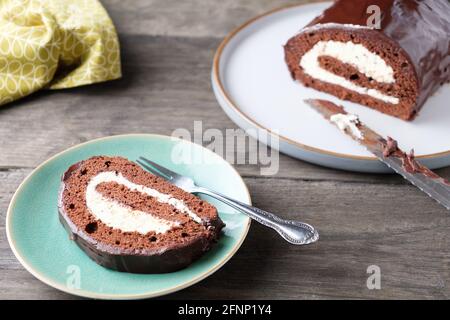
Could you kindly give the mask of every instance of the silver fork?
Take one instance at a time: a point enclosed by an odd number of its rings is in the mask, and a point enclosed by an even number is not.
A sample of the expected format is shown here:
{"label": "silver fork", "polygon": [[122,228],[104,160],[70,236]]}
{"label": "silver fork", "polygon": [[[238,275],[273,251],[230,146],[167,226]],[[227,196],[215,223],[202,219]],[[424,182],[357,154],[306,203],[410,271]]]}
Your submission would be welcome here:
{"label": "silver fork", "polygon": [[217,199],[233,208],[238,210],[260,223],[275,230],[286,240],[292,244],[299,245],[309,244],[315,242],[319,239],[319,235],[316,229],[310,225],[302,222],[291,220],[286,220],[279,217],[274,214],[246,204],[228,197],[215,191],[205,188],[197,186],[193,179],[179,174],[143,157],[140,157],[137,161],[141,166],[154,174],[163,178],[178,187],[190,193],[198,193],[205,194]]}

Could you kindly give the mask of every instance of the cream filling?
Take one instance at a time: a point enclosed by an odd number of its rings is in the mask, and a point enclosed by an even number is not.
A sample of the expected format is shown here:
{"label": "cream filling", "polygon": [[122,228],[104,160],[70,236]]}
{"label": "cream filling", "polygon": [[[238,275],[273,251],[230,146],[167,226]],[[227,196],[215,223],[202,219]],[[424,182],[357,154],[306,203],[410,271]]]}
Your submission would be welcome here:
{"label": "cream filling", "polygon": [[321,56],[330,56],[344,63],[351,65],[364,74],[380,83],[395,83],[394,70],[378,55],[370,51],[362,45],[351,42],[342,42],[330,40],[331,41],[320,41],[313,46],[310,50],[303,55],[300,61],[300,65],[306,74],[321,81],[337,85],[360,94],[367,95],[385,102],[398,105],[399,101],[397,97],[386,95],[379,90],[362,87],[352,82],[321,67],[318,58]]}
{"label": "cream filling", "polygon": [[363,138],[363,134],[362,133],[357,126],[358,122],[359,124],[359,119],[356,115],[352,114],[335,114],[330,117],[330,121],[336,125],[340,130],[344,132],[347,130],[356,138],[358,139],[362,139]]}
{"label": "cream filling", "polygon": [[164,194],[154,189],[133,183],[124,177],[121,173],[109,172],[102,172],[91,179],[87,186],[86,195],[86,203],[87,207],[94,217],[104,223],[108,226],[126,232],[137,232],[143,234],[153,231],[157,233],[164,233],[176,226],[180,226],[178,222],[171,221],[156,217],[149,213],[133,209],[114,200],[106,198],[95,189],[99,184],[109,182],[115,182],[128,188],[133,191],[137,191],[152,197],[161,203],[167,203],[183,213],[188,214],[196,223],[201,223],[201,218],[189,209],[182,200],[177,199],[168,194]]}

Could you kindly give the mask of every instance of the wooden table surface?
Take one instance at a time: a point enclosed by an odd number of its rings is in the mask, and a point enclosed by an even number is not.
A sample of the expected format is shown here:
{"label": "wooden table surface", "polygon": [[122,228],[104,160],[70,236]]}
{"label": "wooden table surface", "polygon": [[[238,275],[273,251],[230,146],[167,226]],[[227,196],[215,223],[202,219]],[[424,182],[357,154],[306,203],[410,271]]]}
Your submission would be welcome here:
{"label": "wooden table surface", "polygon": [[[321,239],[316,245],[302,247],[291,246],[283,241],[272,231],[254,223],[241,249],[224,267],[202,282],[167,297],[176,299],[199,298],[264,298],[303,299],[354,298],[450,298],[450,215],[445,209],[397,176],[360,174],[331,170],[280,155],[280,171],[274,176],[262,177],[257,165],[236,166],[250,189],[254,205],[290,218],[300,218],[315,225],[320,231]],[[6,106],[0,107],[0,241],[0,299],[69,299],[74,297],[60,292],[40,282],[25,270],[15,258],[8,245],[5,230],[5,217],[8,204],[19,183],[39,164],[51,156],[71,146],[91,139],[110,135],[139,132],[169,134],[176,128],[193,129],[194,120],[202,120],[204,129],[215,128],[222,130],[236,127],[221,110],[211,90],[210,75],[213,55],[220,42],[228,32],[250,18],[273,8],[302,1],[248,0],[244,1],[226,0],[217,1],[195,0],[103,0],[118,30],[122,49],[123,78],[117,81],[61,91],[41,92]],[[366,285],[367,267],[375,264],[381,268],[381,290],[369,290]],[[450,168],[438,171],[450,178]]]}

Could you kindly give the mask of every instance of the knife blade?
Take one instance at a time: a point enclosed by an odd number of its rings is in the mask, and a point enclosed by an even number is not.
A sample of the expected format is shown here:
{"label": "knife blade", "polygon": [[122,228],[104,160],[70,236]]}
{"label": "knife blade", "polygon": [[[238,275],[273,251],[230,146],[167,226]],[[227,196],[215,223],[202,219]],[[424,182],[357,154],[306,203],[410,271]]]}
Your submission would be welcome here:
{"label": "knife blade", "polygon": [[365,147],[381,161],[425,193],[434,199],[448,210],[450,210],[450,182],[444,178],[438,175],[417,161],[414,157],[413,150],[408,154],[398,148],[397,142],[391,138],[386,139],[362,123],[356,115],[347,113],[343,107],[337,105],[330,101],[317,99],[308,99],[304,101],[322,115],[326,119],[335,125],[342,131]]}

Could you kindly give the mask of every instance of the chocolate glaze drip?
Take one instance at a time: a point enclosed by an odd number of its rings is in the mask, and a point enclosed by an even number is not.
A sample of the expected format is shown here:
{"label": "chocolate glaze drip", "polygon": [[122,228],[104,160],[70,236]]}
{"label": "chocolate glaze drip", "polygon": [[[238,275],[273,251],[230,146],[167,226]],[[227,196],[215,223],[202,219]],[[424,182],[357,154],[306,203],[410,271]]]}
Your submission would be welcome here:
{"label": "chocolate glaze drip", "polygon": [[409,154],[403,153],[401,154],[403,168],[408,172],[411,173],[422,173],[434,178],[438,177],[437,175],[433,173],[429,170],[426,170],[420,166],[420,164],[415,160],[414,149],[412,149]]}
{"label": "chocolate glaze drip", "polygon": [[398,151],[398,142],[390,137],[388,137],[386,142],[383,146],[383,156],[386,157],[390,156],[391,155],[395,152]]}
{"label": "chocolate glaze drip", "polygon": [[367,13],[367,8],[372,5],[376,5],[380,7],[382,13],[381,20],[381,30],[367,30],[367,32],[380,32],[385,36],[397,43],[406,53],[415,70],[420,88],[419,89],[420,94],[417,98],[417,109],[421,106],[431,94],[435,92],[443,83],[450,81],[450,0],[445,0],[337,0],[331,7],[323,12],[321,16],[314,19],[308,26],[327,23],[349,24],[367,26],[367,21],[371,13]]}
{"label": "chocolate glaze drip", "polygon": [[400,148],[399,150],[397,141],[389,137],[387,140],[381,142],[383,149],[383,155],[386,157],[394,156],[402,160],[402,166],[405,171],[409,173],[419,173],[424,175],[430,178],[439,180],[443,183],[450,185],[450,183],[448,180],[441,177],[435,173],[425,166],[421,164],[415,159],[414,150],[411,150],[409,154],[405,153]]}

